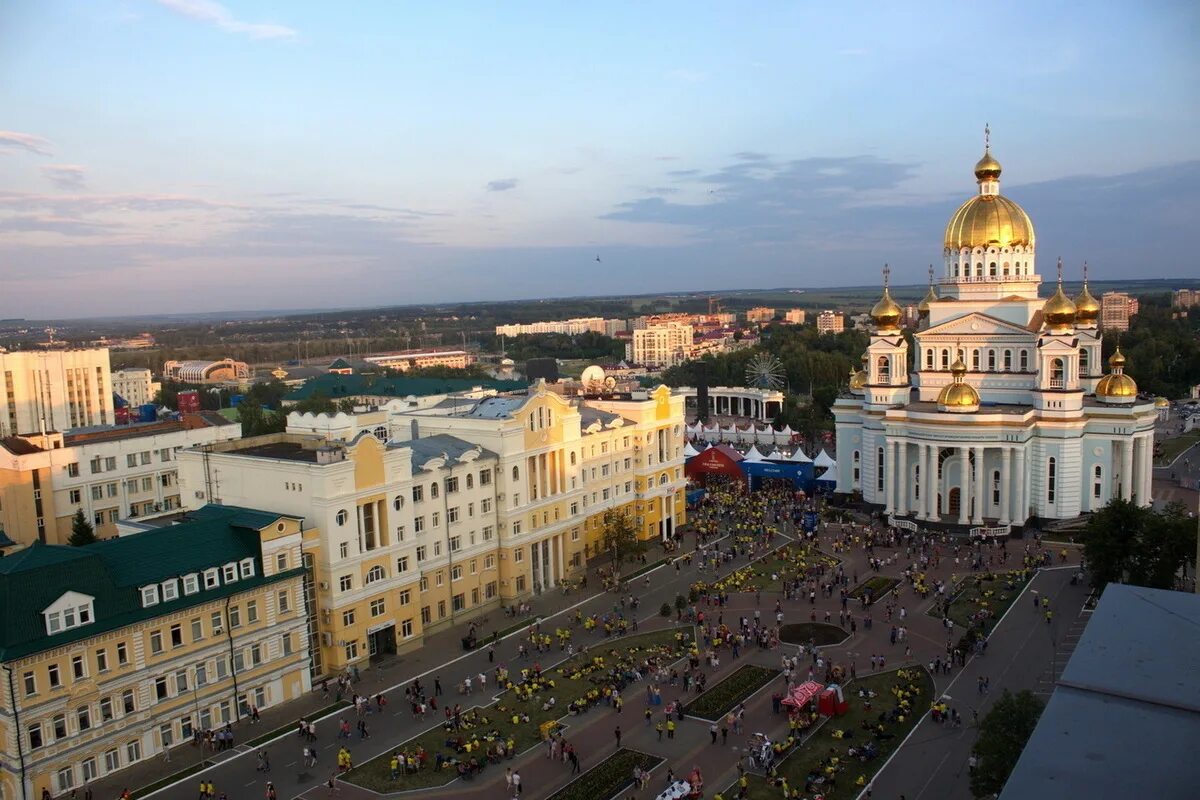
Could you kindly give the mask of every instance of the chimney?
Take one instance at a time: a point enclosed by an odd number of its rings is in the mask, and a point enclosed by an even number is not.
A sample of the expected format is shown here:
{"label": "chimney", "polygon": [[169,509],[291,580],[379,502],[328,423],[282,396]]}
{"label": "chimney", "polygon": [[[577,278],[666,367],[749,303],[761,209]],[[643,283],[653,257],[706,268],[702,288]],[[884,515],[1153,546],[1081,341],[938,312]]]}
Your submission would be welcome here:
{"label": "chimney", "polygon": [[344,453],[341,447],[334,447],[326,446],[317,448],[316,453],[317,464],[322,465],[336,463],[344,460]]}
{"label": "chimney", "polygon": [[416,418],[412,419],[410,424],[411,426],[410,432],[412,440],[417,440],[419,437],[419,424]]}

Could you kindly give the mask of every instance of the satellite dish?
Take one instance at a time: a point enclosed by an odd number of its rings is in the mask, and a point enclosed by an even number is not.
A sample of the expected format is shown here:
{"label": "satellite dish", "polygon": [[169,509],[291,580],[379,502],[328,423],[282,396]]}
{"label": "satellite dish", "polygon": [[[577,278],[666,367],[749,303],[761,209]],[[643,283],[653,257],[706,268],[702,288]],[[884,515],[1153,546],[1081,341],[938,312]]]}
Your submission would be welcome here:
{"label": "satellite dish", "polygon": [[604,385],[606,389],[611,390],[616,387],[616,382],[615,377],[609,376],[604,379]]}
{"label": "satellite dish", "polygon": [[605,377],[604,369],[597,365],[590,365],[583,370],[581,377],[581,381],[584,385],[597,384],[603,384]]}

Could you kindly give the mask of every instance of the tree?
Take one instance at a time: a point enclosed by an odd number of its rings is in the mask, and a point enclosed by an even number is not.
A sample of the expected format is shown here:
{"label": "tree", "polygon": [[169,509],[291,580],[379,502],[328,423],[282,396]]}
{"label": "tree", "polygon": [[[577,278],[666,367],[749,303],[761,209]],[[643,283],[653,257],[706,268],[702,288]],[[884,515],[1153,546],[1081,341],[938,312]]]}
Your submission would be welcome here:
{"label": "tree", "polygon": [[78,509],[74,515],[72,521],[72,531],[67,543],[72,546],[84,546],[98,541],[92,523],[86,518],[82,509]]}
{"label": "tree", "polygon": [[602,545],[605,550],[612,553],[613,559],[614,577],[620,564],[634,556],[641,553],[645,544],[638,539],[637,532],[632,519],[628,513],[613,509],[604,512],[602,519],[603,532],[602,539]]}
{"label": "tree", "polygon": [[1084,539],[1084,553],[1090,570],[1092,586],[1099,591],[1110,582],[1126,583],[1154,588],[1174,589],[1181,570],[1186,566],[1195,564],[1195,523],[1181,504],[1170,504],[1160,512],[1120,499],[1114,499],[1089,520]]}
{"label": "tree", "polygon": [[249,437],[267,434],[283,432],[286,428],[286,412],[265,410],[255,401],[247,399],[240,402],[237,408],[242,425],[242,437]]}
{"label": "tree", "polygon": [[1030,691],[1024,690],[1014,695],[1006,689],[979,724],[980,734],[971,751],[979,761],[970,778],[970,788],[975,797],[996,796],[1002,790],[1035,727],[1045,704]]}

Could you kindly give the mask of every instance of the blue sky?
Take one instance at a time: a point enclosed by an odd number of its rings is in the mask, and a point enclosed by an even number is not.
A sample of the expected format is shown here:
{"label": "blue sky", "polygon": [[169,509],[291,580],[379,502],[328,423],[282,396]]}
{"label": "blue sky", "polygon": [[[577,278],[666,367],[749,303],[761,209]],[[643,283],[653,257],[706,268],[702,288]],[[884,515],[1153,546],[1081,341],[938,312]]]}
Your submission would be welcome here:
{"label": "blue sky", "polygon": [[923,281],[926,263],[939,260],[942,227],[956,205],[976,190],[971,172],[989,122],[1006,193],[1026,206],[1038,228],[1041,264],[1090,262],[1095,278],[1191,276],[1195,267],[1187,231],[1200,211],[1200,166],[1194,148],[1200,116],[1200,5],[1185,2],[1009,3],[1002,8],[974,3],[546,3],[262,2],[247,0],[8,0],[0,15],[0,316],[81,316],[117,313],[338,306],[708,288],[842,285],[874,282],[888,260],[898,283]]}

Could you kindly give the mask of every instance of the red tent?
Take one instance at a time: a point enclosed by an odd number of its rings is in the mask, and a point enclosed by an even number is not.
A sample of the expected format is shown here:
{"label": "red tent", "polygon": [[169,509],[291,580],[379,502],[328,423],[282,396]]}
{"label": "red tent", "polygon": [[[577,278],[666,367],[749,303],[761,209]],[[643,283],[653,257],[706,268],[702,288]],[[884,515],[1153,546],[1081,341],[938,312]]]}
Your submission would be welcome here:
{"label": "red tent", "polygon": [[803,708],[824,689],[823,685],[814,681],[808,681],[792,688],[789,693],[782,701],[782,705]]}
{"label": "red tent", "polygon": [[733,481],[744,481],[745,477],[738,464],[741,459],[740,454],[725,446],[710,448],[687,460],[685,466],[685,473],[688,479],[703,486],[707,475],[722,475]]}

